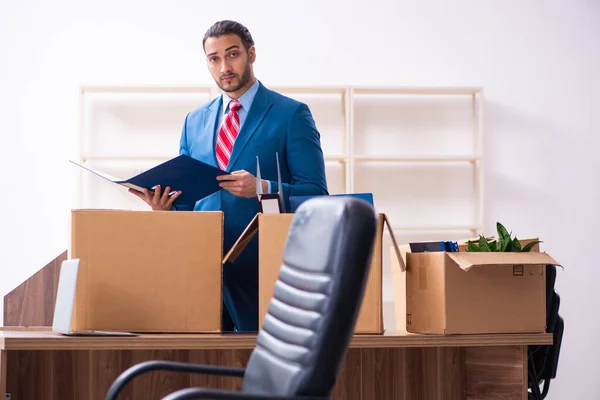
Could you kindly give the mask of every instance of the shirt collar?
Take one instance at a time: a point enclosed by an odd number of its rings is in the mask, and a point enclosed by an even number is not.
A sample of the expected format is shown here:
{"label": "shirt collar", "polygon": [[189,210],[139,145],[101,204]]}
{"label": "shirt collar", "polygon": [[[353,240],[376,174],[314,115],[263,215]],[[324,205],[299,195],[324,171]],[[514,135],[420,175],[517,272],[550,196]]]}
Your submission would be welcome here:
{"label": "shirt collar", "polygon": [[[243,109],[248,112],[255,96],[258,90],[259,84],[258,78],[256,79],[254,84],[241,96],[238,99]],[[223,105],[222,109],[224,114],[228,112],[229,110],[228,106],[230,101],[233,100],[223,91],[222,99]]]}

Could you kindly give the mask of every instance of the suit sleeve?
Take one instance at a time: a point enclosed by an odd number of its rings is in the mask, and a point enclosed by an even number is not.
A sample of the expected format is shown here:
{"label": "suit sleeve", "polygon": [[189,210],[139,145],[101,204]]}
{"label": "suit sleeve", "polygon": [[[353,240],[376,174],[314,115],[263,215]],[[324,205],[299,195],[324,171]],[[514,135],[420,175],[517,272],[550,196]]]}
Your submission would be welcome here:
{"label": "suit sleeve", "polygon": [[[328,191],[326,179],[324,158],[320,141],[320,136],[311,113],[307,105],[302,103],[296,109],[289,122],[285,145],[285,160],[282,165],[287,164],[291,177],[291,183],[283,183],[283,190],[286,209],[290,210],[289,196],[322,195],[327,195]],[[271,180],[271,191],[277,191],[278,183]]]}
{"label": "suit sleeve", "polygon": [[[190,156],[189,148],[187,141],[187,122],[189,114],[187,114],[183,126],[179,146],[179,155],[185,155]],[[187,205],[182,204],[180,205],[173,205],[171,210],[180,211],[189,211],[193,210],[194,204]]]}

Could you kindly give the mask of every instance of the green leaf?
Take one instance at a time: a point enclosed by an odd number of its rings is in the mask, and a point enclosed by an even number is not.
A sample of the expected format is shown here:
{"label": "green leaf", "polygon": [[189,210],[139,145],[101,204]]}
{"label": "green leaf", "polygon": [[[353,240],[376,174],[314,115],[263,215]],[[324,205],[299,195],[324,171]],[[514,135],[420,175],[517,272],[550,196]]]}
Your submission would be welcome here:
{"label": "green leaf", "polygon": [[495,240],[489,243],[489,245],[490,251],[494,252],[498,252],[498,244],[496,240]]}
{"label": "green leaf", "polygon": [[511,242],[510,234],[508,232],[504,226],[499,222],[497,222],[497,229],[499,240],[499,251],[503,252],[506,251],[510,251],[507,248]]}
{"label": "green leaf", "polygon": [[539,241],[534,241],[529,243],[522,248],[521,251],[522,252],[530,252],[535,245],[539,243],[542,243],[542,241],[541,241],[537,240]]}
{"label": "green leaf", "polygon": [[512,242],[512,250],[510,251],[519,252],[521,251],[521,245],[519,240],[515,237]]}
{"label": "green leaf", "polygon": [[482,235],[480,235],[479,244],[479,248],[481,252],[489,252],[491,251],[488,243],[486,238]]}
{"label": "green leaf", "polygon": [[510,240],[503,251],[504,252],[512,252],[513,250],[513,244],[512,240]]}
{"label": "green leaf", "polygon": [[479,252],[479,248],[477,246],[474,242],[468,241],[467,246],[467,251],[470,252]]}

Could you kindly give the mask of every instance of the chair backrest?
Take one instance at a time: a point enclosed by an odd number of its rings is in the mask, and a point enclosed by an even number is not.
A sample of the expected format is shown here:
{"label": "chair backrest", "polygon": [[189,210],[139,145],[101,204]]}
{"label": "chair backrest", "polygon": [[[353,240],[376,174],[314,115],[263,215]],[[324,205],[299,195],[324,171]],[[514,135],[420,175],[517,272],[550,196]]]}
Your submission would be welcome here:
{"label": "chair backrest", "polygon": [[354,330],[363,297],[371,260],[376,232],[376,213],[371,205],[361,199],[338,197],[317,197],[304,202],[295,213],[288,235],[282,265],[262,328],[258,335],[257,344],[248,363],[242,387],[243,392],[266,394],[328,396],[334,386]]}

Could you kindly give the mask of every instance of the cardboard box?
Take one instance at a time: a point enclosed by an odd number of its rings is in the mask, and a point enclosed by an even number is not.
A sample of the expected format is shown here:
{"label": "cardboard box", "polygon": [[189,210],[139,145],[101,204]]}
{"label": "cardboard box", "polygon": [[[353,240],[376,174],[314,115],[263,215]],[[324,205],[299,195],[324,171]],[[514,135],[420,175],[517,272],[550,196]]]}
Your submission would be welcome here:
{"label": "cardboard box", "polygon": [[[274,289],[283,260],[283,255],[288,233],[294,214],[257,214],[222,261],[234,261],[257,232],[259,236],[259,330],[267,312],[269,303],[273,295]],[[395,243],[392,230],[385,214],[379,214],[378,221],[377,235],[365,293],[354,333],[361,333],[379,334],[384,332],[383,316],[382,275],[382,243],[384,224],[387,226],[393,241]]]}
{"label": "cardboard box", "polygon": [[[479,252],[466,252],[464,246],[460,246],[460,252],[444,252],[410,253],[408,246],[400,246],[401,257],[397,257],[395,249],[391,249],[396,309],[397,330],[425,334],[474,334],[497,333],[537,333],[546,331],[546,281],[545,264],[560,265],[545,252],[534,251],[525,253]],[[522,240],[523,244],[534,239]]]}
{"label": "cardboard box", "polygon": [[222,285],[223,212],[177,212],[106,210],[73,210],[72,217],[70,258],[80,258],[80,263],[73,319],[71,329],[92,330],[111,330],[141,332],[216,332],[221,331]]}

